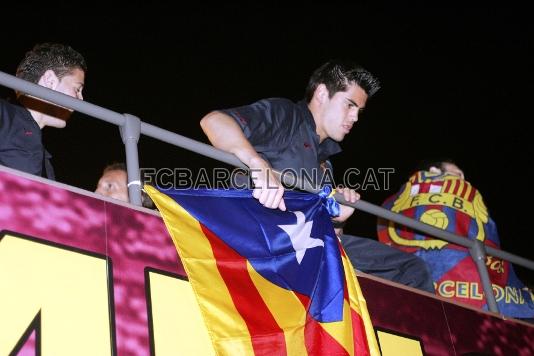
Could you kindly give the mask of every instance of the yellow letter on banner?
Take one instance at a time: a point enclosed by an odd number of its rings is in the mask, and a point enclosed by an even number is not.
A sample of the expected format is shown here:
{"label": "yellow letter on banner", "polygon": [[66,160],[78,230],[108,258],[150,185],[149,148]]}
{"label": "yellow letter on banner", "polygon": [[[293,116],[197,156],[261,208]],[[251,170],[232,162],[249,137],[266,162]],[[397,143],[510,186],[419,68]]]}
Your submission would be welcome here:
{"label": "yellow letter on banner", "polygon": [[111,355],[112,349],[111,325],[108,300],[107,268],[105,259],[11,235],[0,236],[0,355],[7,355],[11,353],[38,312],[41,311],[41,349],[37,354],[48,355]]}
{"label": "yellow letter on banner", "polygon": [[148,274],[150,289],[150,296],[151,312],[153,327],[155,355],[159,356],[174,355],[215,355],[207,330],[204,324],[190,282],[167,276],[150,270]]}
{"label": "yellow letter on banner", "polygon": [[423,352],[419,341],[414,339],[393,334],[384,331],[378,330],[377,334],[381,350],[383,356],[423,356]]}

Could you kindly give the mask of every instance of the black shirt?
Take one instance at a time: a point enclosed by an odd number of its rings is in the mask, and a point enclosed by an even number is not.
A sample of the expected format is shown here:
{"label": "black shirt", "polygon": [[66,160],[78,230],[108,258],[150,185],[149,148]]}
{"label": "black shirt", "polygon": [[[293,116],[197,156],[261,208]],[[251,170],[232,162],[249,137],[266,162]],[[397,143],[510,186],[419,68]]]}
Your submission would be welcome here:
{"label": "black shirt", "polygon": [[0,99],[0,165],[2,165],[36,175],[51,179],[55,179],[53,168],[50,162],[51,156],[45,148],[42,143],[41,129],[33,118],[28,110],[22,107]]}
{"label": "black shirt", "polygon": [[305,101],[301,101],[296,104],[289,100],[280,98],[263,99],[250,105],[220,111],[229,115],[234,118],[255,150],[267,160],[275,170],[282,171],[288,168],[296,170],[299,178],[306,174],[321,179],[323,171],[320,167],[321,162],[325,161],[332,155],[340,152],[341,148],[336,142],[329,138],[320,143],[313,117]]}

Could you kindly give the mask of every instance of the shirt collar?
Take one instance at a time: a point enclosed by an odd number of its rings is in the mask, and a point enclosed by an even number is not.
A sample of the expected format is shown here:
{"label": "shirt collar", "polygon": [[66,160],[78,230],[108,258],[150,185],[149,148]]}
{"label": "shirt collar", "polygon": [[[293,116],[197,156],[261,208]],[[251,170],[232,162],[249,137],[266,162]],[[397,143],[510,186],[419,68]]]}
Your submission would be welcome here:
{"label": "shirt collar", "polygon": [[301,110],[304,114],[305,119],[308,124],[313,128],[313,132],[316,132],[316,126],[315,121],[311,112],[308,107],[308,103],[304,100],[302,100],[297,103],[297,105]]}
{"label": "shirt collar", "polygon": [[319,160],[323,161],[329,158],[329,157],[342,151],[340,145],[335,141],[329,138],[325,139],[322,143],[319,144],[319,136],[316,132],[316,126],[315,121],[306,101],[301,99],[297,104],[304,114],[305,119],[312,129],[315,134],[316,142],[318,145],[318,150]]}

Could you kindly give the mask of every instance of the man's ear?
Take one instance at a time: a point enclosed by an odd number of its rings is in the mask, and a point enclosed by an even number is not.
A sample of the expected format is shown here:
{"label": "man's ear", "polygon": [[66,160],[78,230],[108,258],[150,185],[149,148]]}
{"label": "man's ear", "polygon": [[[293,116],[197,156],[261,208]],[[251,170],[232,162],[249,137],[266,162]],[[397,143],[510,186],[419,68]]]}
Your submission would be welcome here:
{"label": "man's ear", "polygon": [[47,88],[55,90],[57,87],[60,81],[59,79],[53,70],[49,69],[42,75],[38,82],[38,84]]}
{"label": "man's ear", "polygon": [[319,84],[316,89],[314,95],[318,101],[322,104],[322,103],[326,102],[327,99],[329,99],[329,94],[328,90],[325,85],[326,84]]}

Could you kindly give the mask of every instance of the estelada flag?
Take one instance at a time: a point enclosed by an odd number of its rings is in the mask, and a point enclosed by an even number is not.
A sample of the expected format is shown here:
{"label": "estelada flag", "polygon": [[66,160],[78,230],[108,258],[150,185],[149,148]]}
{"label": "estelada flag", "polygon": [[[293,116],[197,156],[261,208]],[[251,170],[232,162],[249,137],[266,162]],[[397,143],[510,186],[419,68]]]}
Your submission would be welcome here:
{"label": "estelada flag", "polygon": [[352,267],[340,245],[321,197],[313,194],[286,192],[284,198],[288,211],[267,209],[254,199],[250,190],[159,190],[144,186],[161,213],[183,263],[196,297],[215,350],[220,355],[378,355],[379,351],[365,302]]}
{"label": "estelada flag", "polygon": [[[419,171],[414,174],[398,193],[387,199],[383,206],[390,210],[469,239],[482,241],[485,245],[497,248],[501,247],[496,226],[490,216],[479,191],[467,181],[453,175]],[[481,282],[476,266],[467,249],[423,234],[390,221],[378,220],[378,235],[381,242],[415,254],[424,260],[430,268],[436,289],[436,294],[481,308],[488,309]],[[500,312],[505,315],[521,318],[534,318],[534,302],[532,294],[517,277],[511,264],[496,257],[488,256],[486,263]]]}

